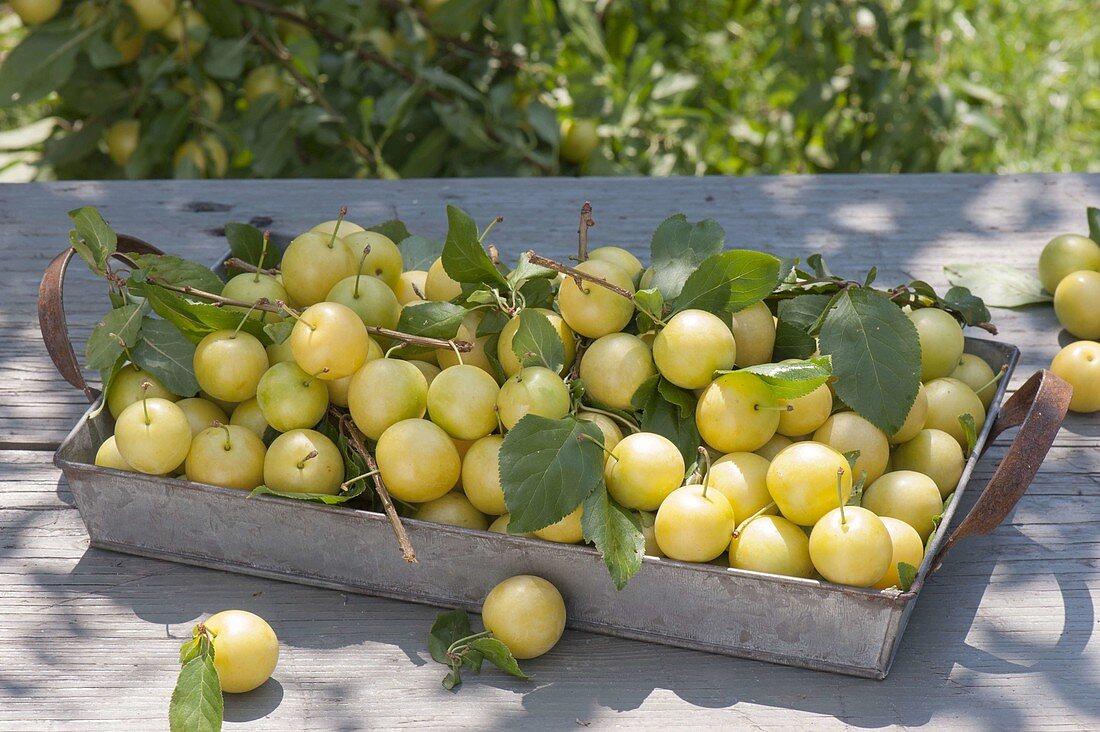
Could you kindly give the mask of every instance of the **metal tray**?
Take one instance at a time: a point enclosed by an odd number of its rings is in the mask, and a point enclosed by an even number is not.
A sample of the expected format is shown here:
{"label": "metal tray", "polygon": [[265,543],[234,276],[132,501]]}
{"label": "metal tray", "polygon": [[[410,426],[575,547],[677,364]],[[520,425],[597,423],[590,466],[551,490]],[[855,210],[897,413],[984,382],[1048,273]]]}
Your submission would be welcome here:
{"label": "metal tray", "polygon": [[[955,494],[912,587],[907,592],[871,590],[648,556],[623,591],[616,591],[595,549],[405,519],[404,523],[419,563],[404,562],[385,514],[297,502],[230,489],[97,467],[92,463],[98,446],[113,430],[106,409],[93,419],[86,414],[56,451],[55,462],[67,478],[93,547],[346,591],[477,611],[490,588],[509,576],[525,573],[546,577],[563,592],[571,628],[735,656],[880,679],[887,675],[905,626],[923,584],[935,570],[949,545],[970,534],[987,532],[999,524],[1026,489],[1056,434],[1069,402],[1068,385],[1047,372],[1038,372],[1002,407],[1005,390],[1020,356],[1014,345],[967,338],[966,350],[986,360],[995,371],[1007,368]],[[1023,425],[1006,458],[968,515],[949,538],[947,532],[981,453],[1002,430]],[[82,378],[71,379],[65,352],[50,346],[55,365],[75,385],[86,388]]]}

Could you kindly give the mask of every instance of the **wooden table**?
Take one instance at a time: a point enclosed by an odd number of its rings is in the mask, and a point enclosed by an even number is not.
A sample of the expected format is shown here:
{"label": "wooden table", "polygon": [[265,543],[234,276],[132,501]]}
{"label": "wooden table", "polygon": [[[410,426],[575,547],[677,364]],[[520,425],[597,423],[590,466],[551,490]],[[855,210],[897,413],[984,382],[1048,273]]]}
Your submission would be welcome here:
{"label": "wooden table", "polygon": [[[68,209],[97,205],[117,230],[140,236],[178,255],[210,262],[226,247],[217,229],[227,221],[254,221],[291,236],[349,206],[353,220],[370,223],[398,216],[416,233],[440,237],[446,228],[444,204],[462,205],[483,223],[498,214],[506,218],[495,239],[511,258],[528,246],[559,257],[574,248],[578,204],[589,198],[596,208],[592,245],[617,244],[645,253],[652,230],[669,213],[716,219],[726,228],[728,245],[769,249],[784,256],[823,252],[832,269],[855,277],[877,264],[882,284],[917,276],[943,287],[942,264],[958,261],[996,261],[1033,269],[1040,247],[1056,233],[1085,231],[1084,206],[1100,204],[1100,175],[934,176],[579,180],[88,182],[0,186],[0,691],[0,729],[164,729],[179,643],[196,619],[232,606],[254,610],[270,620],[283,644],[275,680],[226,704],[227,728],[340,730],[407,727],[563,729],[612,726],[789,728],[813,723],[828,727],[1096,728],[1100,723],[1100,645],[1094,638],[1100,589],[1100,417],[1071,416],[1029,493],[999,530],[961,545],[924,591],[888,680],[868,681],[572,632],[546,657],[526,664],[537,679],[527,684],[488,671],[451,694],[440,687],[443,670],[426,653],[426,634],[437,609],[245,577],[91,549],[67,486],[51,463],[52,452],[84,409],[83,399],[54,373],[39,338],[34,308],[38,279],[50,257],[67,244]],[[1014,384],[1048,363],[1063,339],[1050,307],[994,312],[1002,339],[1020,344],[1024,356]],[[67,309],[80,339],[106,306],[101,287],[74,276]],[[1004,450],[1004,437],[982,464],[974,488],[984,484]]]}

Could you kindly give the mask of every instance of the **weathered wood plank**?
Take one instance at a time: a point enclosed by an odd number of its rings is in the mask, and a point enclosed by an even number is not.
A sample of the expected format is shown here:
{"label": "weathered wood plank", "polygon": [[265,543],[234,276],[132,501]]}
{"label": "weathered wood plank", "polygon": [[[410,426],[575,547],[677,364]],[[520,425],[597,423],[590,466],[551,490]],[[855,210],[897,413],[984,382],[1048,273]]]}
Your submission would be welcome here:
{"label": "weathered wood plank", "polygon": [[[1058,232],[1085,230],[1084,205],[1100,200],[1100,175],[1030,175],[1024,176],[920,175],[679,179],[487,179],[452,181],[205,181],[87,182],[0,186],[0,240],[6,260],[0,278],[5,303],[0,317],[0,405],[0,446],[50,447],[58,444],[83,409],[82,398],[53,373],[39,339],[34,311],[38,280],[51,256],[66,245],[68,222],[65,212],[80,205],[98,205],[117,229],[144,238],[182,256],[211,261],[225,248],[217,229],[227,221],[257,218],[280,235],[293,235],[348,204],[352,217],[368,224],[400,215],[414,232],[439,237],[446,231],[445,204],[464,206],[483,223],[498,213],[506,218],[492,238],[509,257],[531,247],[554,256],[564,256],[575,248],[576,211],[581,200],[592,199],[597,213],[592,245],[617,244],[644,255],[653,229],[667,215],[681,211],[693,219],[713,217],[725,227],[731,245],[767,248],[789,257],[822,251],[835,270],[856,276],[877,265],[881,282],[898,282],[910,275],[943,286],[942,265],[952,261],[995,261],[1031,268],[1043,243]],[[1056,349],[1057,325],[1048,307],[1019,312],[997,311],[1003,339],[1019,343],[1025,352],[1021,375],[1047,364]],[[93,289],[89,275],[74,281],[68,307],[79,344],[105,306],[101,289]]]}
{"label": "weathered wood plank", "polygon": [[[865,681],[572,632],[547,657],[528,663],[537,680],[528,685],[488,672],[453,695],[439,687],[442,669],[431,662],[423,642],[435,609],[146,560],[86,548],[84,531],[65,486],[44,452],[0,452],[4,483],[20,490],[0,494],[0,648],[0,729],[47,728],[93,730],[161,727],[174,678],[176,649],[194,620],[226,607],[252,608],[272,621],[284,644],[276,680],[255,693],[227,700],[228,729],[342,729],[449,726],[459,730],[522,725],[531,729],[622,725],[688,729],[729,723],[760,728],[947,725],[978,728],[1082,729],[1100,720],[1095,602],[1100,586],[1095,567],[1100,548],[1095,519],[1082,516],[1100,493],[1100,484],[1060,469],[1082,458],[1077,447],[1058,447],[1008,523],[989,536],[970,540],[930,583],[917,606],[892,675],[884,682]],[[996,454],[983,461],[977,485],[993,472]]]}

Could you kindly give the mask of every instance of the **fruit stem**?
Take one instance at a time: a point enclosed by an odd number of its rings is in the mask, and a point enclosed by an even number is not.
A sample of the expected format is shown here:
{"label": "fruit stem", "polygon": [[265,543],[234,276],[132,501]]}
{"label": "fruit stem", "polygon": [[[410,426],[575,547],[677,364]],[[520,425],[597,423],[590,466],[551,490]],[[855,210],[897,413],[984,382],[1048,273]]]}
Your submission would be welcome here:
{"label": "fruit stem", "polygon": [[732,538],[738,538],[743,531],[752,521],[778,506],[773,500],[766,505],[737,525],[732,534]]}
{"label": "fruit stem", "polygon": [[246,321],[250,318],[252,314],[256,309],[258,303],[254,303],[246,312],[235,329],[230,339],[234,339],[237,337]]}
{"label": "fruit stem", "polygon": [[300,315],[288,306],[282,301],[278,301],[278,303],[284,312],[292,317],[297,321],[307,326],[312,331],[316,331],[316,326],[311,324]]}
{"label": "fruit stem", "polygon": [[447,648],[447,656],[460,655],[472,641],[483,638],[490,637],[491,631],[483,631],[459,639],[455,641]]}
{"label": "fruit stem", "polygon": [[254,283],[259,283],[263,264],[265,259],[271,235],[271,230],[264,230],[263,234],[261,251],[254,278]]}
{"label": "fruit stem", "polygon": [[328,244],[328,249],[333,249],[337,237],[338,231],[343,220],[347,213],[347,207],[345,206],[340,208],[339,214]]}
{"label": "fruit stem", "polygon": [[133,363],[133,358],[129,348],[127,344],[124,339],[117,334],[111,333],[110,335],[115,339],[124,352],[129,362]]}
{"label": "fruit stem", "polygon": [[585,201],[580,210],[580,221],[578,231],[578,262],[585,262],[588,258],[588,230],[595,225],[592,215],[592,206],[589,201]]}
{"label": "fruit stem", "polygon": [[573,279],[582,292],[588,293],[579,283],[583,280],[601,286],[629,300],[634,301],[634,293],[611,283],[605,280],[575,268],[537,254],[530,250],[525,253],[531,263],[565,274]]}
{"label": "fruit stem", "polygon": [[845,471],[843,467],[837,468],[837,480],[836,480],[838,500],[842,526],[846,525],[846,518],[844,512],[845,502],[843,497],[842,482],[842,477]]}
{"label": "fruit stem", "polygon": [[975,391],[976,394],[979,394],[983,391],[999,382],[1007,372],[1007,365],[1003,365],[998,373],[988,382]]}
{"label": "fruit stem", "polygon": [[587,405],[582,403],[580,410],[600,414],[606,416],[625,426],[632,433],[640,432],[640,428],[629,420],[622,416],[609,411]]}
{"label": "fruit stem", "polygon": [[322,375],[330,371],[329,367],[325,366],[321,370],[314,374],[310,375],[308,379],[302,382],[304,387],[310,387],[314,381]]}
{"label": "fruit stem", "polygon": [[375,469],[359,475],[345,481],[341,485],[341,491],[344,491],[354,483],[372,476],[379,474],[379,470]]}
{"label": "fruit stem", "polygon": [[296,465],[299,470],[304,469],[306,462],[319,456],[317,450],[311,450],[308,454],[303,457]]}
{"label": "fruit stem", "polygon": [[362,270],[365,264],[365,260],[369,255],[371,251],[371,246],[368,242],[364,247],[362,254],[359,260],[359,265],[357,270],[355,282],[353,290],[353,296],[355,299],[359,299],[359,287],[360,279],[363,275]]}
{"label": "fruit stem", "polygon": [[222,428],[225,432],[225,441],[223,447],[224,451],[231,451],[232,447],[231,442],[231,433],[228,426],[215,419],[211,425],[216,428]]}
{"label": "fruit stem", "polygon": [[145,423],[147,427],[151,424],[151,420],[147,405],[147,394],[148,390],[152,385],[150,381],[146,380],[141,383],[142,395],[142,401]]}
{"label": "fruit stem", "polygon": [[389,348],[384,354],[384,358],[389,359],[392,353],[406,346],[407,344],[402,342],[398,342]]}
{"label": "fruit stem", "polygon": [[503,216],[497,216],[488,224],[484,231],[480,235],[478,240],[479,244],[482,243],[485,238],[495,225],[496,225],[504,221]]}
{"label": "fruit stem", "polygon": [[458,361],[458,365],[465,365],[462,358],[460,349],[459,349],[454,341],[447,341],[448,344],[454,352]]}
{"label": "fruit stem", "polygon": [[708,450],[702,446],[698,446],[698,453],[702,456],[705,466],[705,471],[702,484],[702,497],[706,498],[707,491],[709,484],[710,474],[712,465]]}
{"label": "fruit stem", "polygon": [[794,410],[794,406],[789,404],[783,405],[766,405],[754,404],[754,410],[759,411],[763,410],[772,411],[777,411],[790,412]]}
{"label": "fruit stem", "polygon": [[604,444],[603,442],[585,433],[580,433],[577,439],[585,440],[597,445],[611,458],[618,460],[618,456],[614,455]]}

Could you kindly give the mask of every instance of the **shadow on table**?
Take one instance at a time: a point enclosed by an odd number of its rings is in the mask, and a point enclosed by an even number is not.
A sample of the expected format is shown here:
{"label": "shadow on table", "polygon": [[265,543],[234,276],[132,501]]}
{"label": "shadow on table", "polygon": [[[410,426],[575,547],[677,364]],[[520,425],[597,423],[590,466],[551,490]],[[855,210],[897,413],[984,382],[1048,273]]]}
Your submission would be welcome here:
{"label": "shadow on table", "polygon": [[[694,706],[735,712],[742,702],[754,704],[753,719],[761,714],[759,706],[798,710],[832,717],[856,727],[915,726],[936,719],[962,718],[1014,728],[1023,725],[1024,707],[1035,700],[997,693],[997,687],[980,684],[982,675],[1041,675],[1063,708],[1086,718],[1100,715],[1100,685],[1079,663],[1096,622],[1096,611],[1083,575],[1056,574],[1065,620],[1063,631],[1052,646],[982,626],[981,648],[967,641],[998,558],[993,538],[979,537],[960,545],[939,574],[929,582],[914,612],[890,676],[884,681],[865,680],[575,632],[570,632],[548,656],[523,664],[536,680],[527,685],[488,668],[479,676],[468,676],[467,686],[489,686],[514,692],[532,724],[563,725],[668,702],[650,697],[661,688]],[[109,598],[182,642],[195,620],[228,607],[248,609],[270,619],[287,649],[331,649],[370,643],[398,647],[416,667],[429,664],[425,636],[437,609],[88,549],[61,586],[53,575],[36,578],[69,603],[93,595]],[[283,686],[271,682],[253,693],[232,698],[225,709],[228,721],[246,721],[266,716],[281,703]],[[996,543],[1039,555],[1053,566],[1061,552],[1051,552],[1009,525],[998,530]],[[1035,575],[1016,576],[1015,568],[1027,563],[1003,563],[999,586],[1022,584]],[[423,693],[433,698],[446,693],[434,685]],[[1038,659],[1027,666],[1007,658]],[[0,675],[0,686],[19,692]],[[75,627],[77,635],[95,632]]]}

